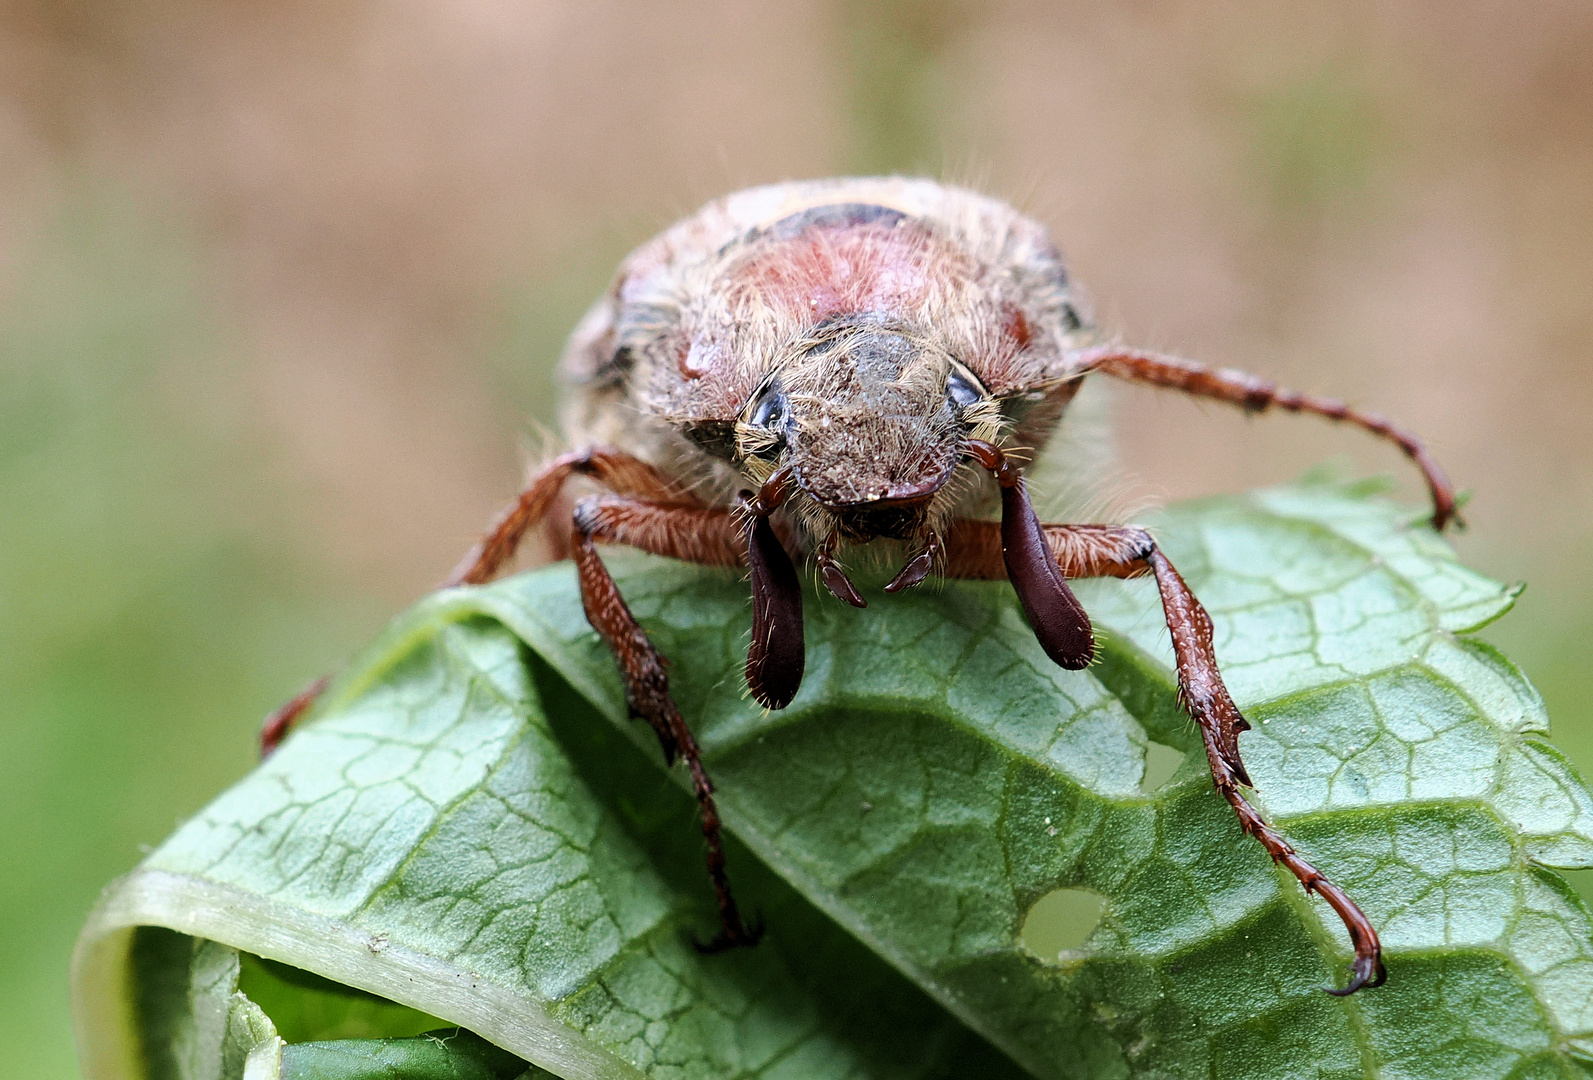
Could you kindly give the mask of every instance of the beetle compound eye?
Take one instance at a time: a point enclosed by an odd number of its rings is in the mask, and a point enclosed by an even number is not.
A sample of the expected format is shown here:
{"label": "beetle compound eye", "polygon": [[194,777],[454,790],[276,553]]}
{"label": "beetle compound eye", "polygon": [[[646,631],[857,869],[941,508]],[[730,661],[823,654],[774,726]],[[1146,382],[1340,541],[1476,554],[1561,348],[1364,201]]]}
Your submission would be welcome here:
{"label": "beetle compound eye", "polygon": [[958,368],[953,368],[947,379],[947,397],[958,410],[967,410],[985,397],[983,391],[971,375]]}
{"label": "beetle compound eye", "polygon": [[776,380],[765,385],[754,398],[737,427],[737,440],[740,453],[747,456],[772,457],[784,447],[789,414],[787,399]]}
{"label": "beetle compound eye", "polygon": [[784,395],[771,390],[758,402],[749,419],[751,425],[773,431],[783,427],[786,416],[786,405]]}

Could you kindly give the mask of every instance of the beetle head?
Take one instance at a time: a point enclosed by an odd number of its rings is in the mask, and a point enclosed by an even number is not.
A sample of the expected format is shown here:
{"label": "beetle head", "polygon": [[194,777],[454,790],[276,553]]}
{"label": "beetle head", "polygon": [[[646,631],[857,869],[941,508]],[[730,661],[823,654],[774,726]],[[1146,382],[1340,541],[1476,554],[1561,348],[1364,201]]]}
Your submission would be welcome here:
{"label": "beetle head", "polygon": [[930,336],[877,314],[832,317],[795,340],[746,405],[736,427],[737,456],[754,481],[788,465],[799,491],[794,514],[816,537],[834,534],[851,541],[914,537],[931,524],[961,458],[961,445],[968,437],[989,437],[1000,425],[1000,410],[975,377]]}

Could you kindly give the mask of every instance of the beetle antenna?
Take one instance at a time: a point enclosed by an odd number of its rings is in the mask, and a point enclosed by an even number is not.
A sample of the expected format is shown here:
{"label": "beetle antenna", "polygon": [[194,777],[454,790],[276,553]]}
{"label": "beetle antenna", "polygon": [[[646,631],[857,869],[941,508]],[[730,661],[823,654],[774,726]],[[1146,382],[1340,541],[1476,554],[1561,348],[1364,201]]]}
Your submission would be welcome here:
{"label": "beetle antenna", "polygon": [[1002,503],[1001,538],[1003,557],[1007,572],[1028,621],[1046,655],[1065,670],[1080,670],[1090,665],[1096,651],[1090,620],[1064,579],[1024,487],[1021,472],[1001,449],[983,440],[967,440],[962,450],[993,474],[1001,490]]}
{"label": "beetle antenna", "polygon": [[743,490],[739,499],[748,516],[746,528],[747,562],[753,602],[753,624],[746,665],[747,684],[756,699],[766,708],[778,710],[790,703],[800,686],[805,666],[801,584],[791,559],[769,522],[769,517],[783,501],[795,479],[788,465],[769,477],[756,496]]}

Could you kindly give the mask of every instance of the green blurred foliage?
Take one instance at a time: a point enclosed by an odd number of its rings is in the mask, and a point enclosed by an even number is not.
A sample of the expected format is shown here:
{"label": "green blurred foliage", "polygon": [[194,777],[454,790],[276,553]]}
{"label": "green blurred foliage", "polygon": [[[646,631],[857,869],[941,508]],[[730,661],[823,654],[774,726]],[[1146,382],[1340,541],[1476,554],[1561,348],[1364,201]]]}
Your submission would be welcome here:
{"label": "green blurred foliage", "polygon": [[[539,267],[503,285],[498,298],[496,317],[488,322],[478,340],[479,351],[491,381],[492,399],[501,411],[504,429],[530,428],[533,433],[532,453],[539,455],[542,448],[534,443],[536,434],[557,432],[559,384],[555,359],[560,356],[572,326],[611,283],[616,268],[630,246],[630,239],[611,233],[594,242],[548,255],[538,261]],[[527,357],[540,358],[543,362],[527,363]]]}
{"label": "green blurred foliage", "polygon": [[945,169],[947,153],[944,130],[938,121],[955,110],[955,89],[945,63],[946,55],[975,24],[974,11],[965,0],[890,0],[878,3],[839,1],[835,7],[845,44],[846,107],[849,115],[851,143],[846,161],[847,172],[860,175],[912,171],[936,175]]}
{"label": "green blurred foliage", "polygon": [[0,891],[0,1040],[10,1076],[71,1076],[75,1071],[67,1008],[66,963],[77,928],[102,887],[254,761],[253,732],[259,718],[306,676],[345,655],[380,623],[382,613],[336,584],[285,537],[297,522],[257,520],[253,506],[291,503],[269,468],[270,451],[249,422],[247,388],[213,317],[181,222],[144,217],[129,198],[85,187],[74,193],[18,259],[0,322],[0,656],[0,853],[6,884]]}
{"label": "green blurred foliage", "polygon": [[1326,67],[1311,77],[1274,84],[1252,98],[1248,110],[1254,133],[1250,149],[1254,157],[1253,167],[1281,217],[1318,209],[1334,197],[1352,194],[1364,188],[1390,148],[1389,134],[1376,97],[1357,79],[1339,67]]}

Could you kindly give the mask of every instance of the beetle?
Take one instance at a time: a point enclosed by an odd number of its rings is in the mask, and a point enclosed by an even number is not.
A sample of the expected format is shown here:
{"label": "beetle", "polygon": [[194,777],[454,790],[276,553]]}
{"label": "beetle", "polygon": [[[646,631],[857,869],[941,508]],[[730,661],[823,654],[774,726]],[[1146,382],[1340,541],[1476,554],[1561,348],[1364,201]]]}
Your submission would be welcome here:
{"label": "beetle", "polygon": [[[729,886],[713,789],[693,735],[671,698],[665,666],[597,553],[602,542],[701,564],[747,568],[752,598],[752,631],[744,673],[751,695],[767,709],[783,709],[797,693],[804,671],[801,562],[843,603],[867,606],[845,571],[845,557],[868,545],[883,547],[903,562],[886,593],[913,587],[929,576],[1009,580],[1044,653],[1065,670],[1088,667],[1096,651],[1090,620],[1066,582],[1095,576],[1154,577],[1173,645],[1180,702],[1198,726],[1216,789],[1270,856],[1331,906],[1347,928],[1355,956],[1343,996],[1386,979],[1377,931],[1350,897],[1302,858],[1244,797],[1250,785],[1237,739],[1249,727],[1222,682],[1207,612],[1147,531],[1133,526],[1039,522],[1024,482],[1025,448],[1043,448],[1085,378],[1095,373],[1231,403],[1254,413],[1275,408],[1347,422],[1393,442],[1417,464],[1429,488],[1437,530],[1457,520],[1453,488],[1418,438],[1385,418],[1334,400],[1288,391],[1255,376],[1112,343],[1093,327],[1044,227],[998,200],[929,180],[893,177],[782,183],[745,190],[716,200],[628,255],[609,289],[574,330],[560,367],[569,392],[563,419],[571,451],[545,464],[446,580],[445,585],[484,584],[510,560],[526,534],[564,505],[585,614],[617,659],[631,715],[651,725],[667,761],[684,760],[698,804],[721,927],[705,951],[755,943],[761,931],[742,918]],[[319,692],[315,686],[268,718],[262,741],[268,752]],[[602,490],[565,505],[561,491],[578,476]]]}

